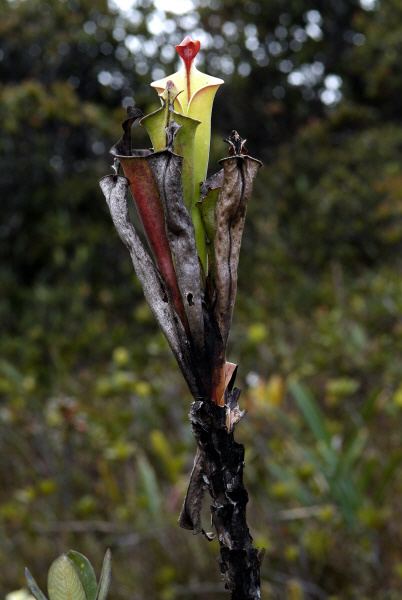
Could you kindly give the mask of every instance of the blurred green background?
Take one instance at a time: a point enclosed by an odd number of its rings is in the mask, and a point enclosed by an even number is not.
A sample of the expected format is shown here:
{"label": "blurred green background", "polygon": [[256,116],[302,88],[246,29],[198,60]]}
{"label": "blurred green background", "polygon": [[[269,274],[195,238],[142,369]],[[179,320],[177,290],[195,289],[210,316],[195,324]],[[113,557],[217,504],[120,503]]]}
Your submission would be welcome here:
{"label": "blurred green background", "polygon": [[[402,289],[400,252],[402,244],[402,5],[399,0],[154,0],[120,0],[119,7],[102,0],[0,0],[0,186],[1,190],[0,345],[0,597],[24,585],[23,568],[27,564],[42,585],[51,560],[70,546],[88,555],[98,569],[106,547],[112,547],[114,562],[113,600],[224,599],[216,562],[217,546],[176,527],[195,447],[188,422],[189,394],[144,301],[128,255],[115,233],[97,182],[110,168],[109,147],[119,136],[125,106],[133,103],[148,111],[159,104],[148,83],[177,68],[173,47],[189,32],[203,41],[198,68],[226,80],[215,101],[211,170],[226,151],[222,138],[235,127],[248,141],[249,153],[264,160],[249,211],[240,269],[239,293],[231,341],[230,359],[240,363],[239,381],[248,415],[238,429],[238,438],[246,444],[246,479],[250,493],[249,518],[256,544],[267,549],[262,571],[264,599],[400,599],[402,595],[402,525],[400,517],[402,486]],[[138,145],[149,144],[139,133]]]}

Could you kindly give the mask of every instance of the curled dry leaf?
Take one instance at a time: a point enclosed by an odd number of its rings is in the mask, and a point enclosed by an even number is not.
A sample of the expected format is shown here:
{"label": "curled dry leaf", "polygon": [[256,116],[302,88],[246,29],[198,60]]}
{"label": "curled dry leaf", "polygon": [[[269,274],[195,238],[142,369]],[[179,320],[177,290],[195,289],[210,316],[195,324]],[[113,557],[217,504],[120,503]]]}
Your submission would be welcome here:
{"label": "curled dry leaf", "polygon": [[127,117],[122,124],[123,134],[116,144],[112,147],[111,151],[113,155],[117,155],[128,156],[132,155],[131,134],[131,130],[134,125],[138,124],[143,116],[143,113],[140,109],[130,106],[127,109]]}
{"label": "curled dry leaf", "polygon": [[128,182],[125,177],[109,175],[100,180],[100,186],[105,197],[116,229],[123,242],[129,250],[136,274],[142,286],[145,297],[168,342],[193,395],[196,397],[203,396],[194,373],[194,367],[191,360],[191,351],[186,333],[175,311],[174,307],[168,300],[162,279],[151,258],[147,252],[129,219],[127,203],[127,194]]}
{"label": "curled dry leaf", "polygon": [[[129,182],[131,192],[151,250],[169,296],[181,321],[201,360],[204,349],[204,337],[203,314],[201,302],[201,275],[195,240],[193,223],[184,202],[183,191],[183,180],[188,180],[182,168],[185,162],[191,164],[195,128],[199,123],[173,112],[166,102],[162,108],[141,120],[149,132],[157,152],[146,150],[131,150],[131,127],[139,121],[142,114],[134,109],[128,109],[128,117],[123,124],[124,135],[112,149],[112,154],[118,159]],[[186,150],[184,158],[175,154],[172,150],[179,140],[179,149]],[[173,118],[183,119],[180,125]],[[192,188],[194,182],[191,176],[190,183]],[[130,152],[129,157],[121,153]]]}
{"label": "curled dry leaf", "polygon": [[119,161],[129,182],[135,205],[151,250],[154,256],[155,261],[165,283],[166,289],[186,330],[188,330],[188,325],[178,285],[165,226],[164,213],[160,198],[158,186],[155,180],[149,159],[152,155],[151,151],[141,150],[129,156],[114,154]]}
{"label": "curled dry leaf", "polygon": [[248,201],[251,195],[254,178],[261,164],[259,161],[247,155],[232,155],[220,161],[223,167],[223,185],[215,208],[216,230],[214,242],[216,301],[214,312],[222,337],[225,347],[228,338],[236,296],[237,286],[237,272],[242,238]]}
{"label": "curled dry leaf", "polygon": [[154,176],[159,188],[164,211],[167,235],[174,262],[177,279],[193,343],[199,359],[203,359],[204,349],[204,327],[202,303],[202,289],[200,267],[195,242],[193,225],[189,214],[184,204],[181,181],[182,158],[167,150],[152,155],[149,159]]}
{"label": "curled dry leaf", "polygon": [[197,450],[185,498],[179,518],[179,524],[181,528],[192,530],[194,534],[202,533],[201,515],[202,503],[206,487],[204,479],[205,475],[205,470],[204,466],[205,456],[203,451],[197,448]]}

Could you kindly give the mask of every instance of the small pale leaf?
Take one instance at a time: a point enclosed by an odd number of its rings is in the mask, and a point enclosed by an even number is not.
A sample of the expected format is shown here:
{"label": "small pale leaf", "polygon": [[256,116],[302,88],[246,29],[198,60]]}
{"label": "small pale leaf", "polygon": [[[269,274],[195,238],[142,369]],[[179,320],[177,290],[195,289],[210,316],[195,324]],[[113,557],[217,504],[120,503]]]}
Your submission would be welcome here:
{"label": "small pale leaf", "polygon": [[53,562],[49,570],[48,577],[48,592],[50,600],[86,600],[85,592],[73,563],[65,554],[64,554]]}
{"label": "small pale leaf", "polygon": [[[215,314],[225,347],[228,338],[237,289],[237,271],[247,206],[252,191],[253,181],[261,164],[259,161],[247,155],[239,154],[232,154],[219,162],[223,165],[223,185],[215,208],[216,226],[216,232],[214,241],[215,267],[214,271],[217,296],[215,307]],[[232,147],[231,152],[241,151],[244,146],[244,141],[235,130],[228,140]]]}

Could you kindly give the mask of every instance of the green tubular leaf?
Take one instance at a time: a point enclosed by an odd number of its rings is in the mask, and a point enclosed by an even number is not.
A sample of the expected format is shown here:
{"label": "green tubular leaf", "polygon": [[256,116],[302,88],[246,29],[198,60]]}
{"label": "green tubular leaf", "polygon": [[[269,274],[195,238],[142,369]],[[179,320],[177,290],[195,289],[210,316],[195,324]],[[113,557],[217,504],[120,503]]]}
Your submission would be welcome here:
{"label": "green tubular leaf", "polygon": [[[209,75],[198,70],[193,63],[187,76],[186,70],[183,65],[178,71],[162,79],[155,81],[150,84],[157,92],[159,96],[162,96],[169,82],[172,82],[177,90],[181,93],[175,97],[175,109],[185,114],[189,113],[189,108],[195,97],[200,91],[211,88],[215,88],[210,98],[211,104],[202,106],[204,113],[196,118],[205,118],[209,115],[204,110],[212,111],[212,101],[217,89],[225,82],[223,80]],[[190,98],[188,95],[188,75],[190,78]]]}
{"label": "green tubular leaf", "polygon": [[203,182],[207,174],[210,149],[211,127],[211,117],[213,101],[220,84],[216,85],[211,85],[198,90],[191,99],[188,109],[187,116],[194,119],[198,119],[201,123],[197,130],[195,137],[194,154],[194,177],[197,188]]}
{"label": "green tubular leaf", "polygon": [[152,145],[155,152],[163,150],[166,148],[166,129],[168,122],[168,108],[165,102],[164,105],[155,111],[145,116],[141,119],[140,123],[146,130],[151,140]]}
{"label": "green tubular leaf", "polygon": [[208,178],[201,186],[201,197],[197,203],[200,213],[206,236],[206,240],[208,257],[208,271],[214,268],[214,242],[216,230],[216,206],[223,183],[223,170],[221,170]]}
{"label": "green tubular leaf", "polygon": [[111,552],[108,548],[104,557],[97,593],[96,600],[106,600],[109,591],[111,580]]}
{"label": "green tubular leaf", "polygon": [[180,127],[175,139],[174,150],[176,154],[183,157],[183,170],[182,177],[184,202],[188,209],[195,204],[198,199],[199,192],[198,190],[199,186],[196,187],[195,177],[194,176],[195,166],[194,147],[196,131],[200,124],[200,122],[177,113],[173,113],[174,120]]}
{"label": "green tubular leaf", "polygon": [[202,219],[205,229],[207,237],[208,243],[212,244],[214,239],[216,227],[215,222],[215,209],[219,194],[220,191],[218,187],[217,189],[209,191],[206,196],[199,201],[199,205]]}
{"label": "green tubular leaf", "polygon": [[223,168],[221,170],[209,177],[201,186],[201,197],[198,203],[209,244],[213,244],[216,230],[216,220],[215,209],[223,183],[224,175]]}
{"label": "green tubular leaf", "polygon": [[[183,61],[182,67],[175,73],[150,84],[162,98],[169,97],[169,90],[175,90],[171,97],[171,102],[175,110],[175,119],[181,125],[177,118],[177,113],[194,120],[199,124],[191,141],[191,155],[185,150],[181,152],[175,150],[185,158],[183,169],[186,173],[183,180],[184,195],[186,204],[190,211],[194,226],[197,251],[205,274],[208,275],[208,259],[204,227],[198,204],[201,185],[205,178],[207,173],[210,147],[212,107],[215,95],[223,80],[201,72],[195,66],[193,61],[200,47],[199,41],[194,42],[186,37],[176,48]],[[193,182],[191,197],[189,192],[191,188],[190,177]],[[188,155],[191,160],[187,166],[186,159]]]}
{"label": "green tubular leaf", "polygon": [[197,133],[202,124],[198,121],[178,113],[173,113],[174,119],[180,127],[175,139],[175,143],[174,147],[175,153],[183,157],[183,162],[182,181],[184,202],[190,213],[193,222],[196,246],[199,257],[205,273],[207,273],[208,269],[206,239],[206,234],[197,203],[200,197],[200,182],[196,173],[197,167],[195,141]]}
{"label": "green tubular leaf", "polygon": [[159,95],[163,94],[168,82],[173,83],[176,89],[182,92],[175,99],[174,105],[176,111],[200,121],[201,124],[196,133],[194,161],[195,161],[195,183],[198,191],[198,186],[204,181],[207,171],[209,155],[211,120],[212,107],[215,95],[220,85],[224,83],[222,79],[213,77],[198,70],[193,63],[188,71],[183,65],[177,72],[162,79],[151,83],[151,86],[155,88]]}
{"label": "green tubular leaf", "polygon": [[175,112],[169,110],[166,103],[160,109],[142,118],[141,123],[145,128],[151,140],[155,152],[166,150],[166,128],[170,120],[174,120],[180,127],[174,139],[174,152],[183,158],[183,171],[182,175],[184,202],[189,210],[195,201],[194,196],[195,187],[194,180],[194,143],[196,130],[200,122]]}
{"label": "green tubular leaf", "polygon": [[89,560],[85,556],[78,552],[71,549],[67,554],[68,558],[73,562],[85,592],[86,600],[96,600],[97,586],[96,576],[93,568]]}
{"label": "green tubular leaf", "polygon": [[207,250],[206,237],[204,228],[199,209],[200,208],[196,205],[192,207],[191,214],[195,235],[195,239],[197,251],[205,275],[209,274],[208,273],[208,257]]}
{"label": "green tubular leaf", "polygon": [[50,600],[86,600],[85,592],[73,563],[66,555],[62,555],[51,564],[48,575],[48,592]]}
{"label": "green tubular leaf", "polygon": [[28,569],[29,568],[25,568],[25,576],[29,590],[36,599],[37,600],[47,600],[46,596],[43,593],[40,589],[37,583],[33,577]]}

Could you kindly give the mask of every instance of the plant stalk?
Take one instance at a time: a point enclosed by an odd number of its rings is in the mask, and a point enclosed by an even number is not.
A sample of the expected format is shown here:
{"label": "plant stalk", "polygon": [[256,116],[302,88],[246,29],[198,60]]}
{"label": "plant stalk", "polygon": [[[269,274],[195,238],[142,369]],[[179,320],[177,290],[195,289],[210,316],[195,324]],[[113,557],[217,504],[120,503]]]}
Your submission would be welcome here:
{"label": "plant stalk", "polygon": [[243,481],[244,455],[244,446],[235,441],[232,425],[242,417],[237,402],[240,392],[237,388],[227,393],[225,408],[221,407],[210,401],[194,401],[190,411],[190,418],[198,449],[186,499],[180,519],[181,526],[203,532],[208,539],[212,539],[211,534],[206,533],[201,529],[199,515],[202,501],[199,490],[208,490],[212,501],[210,508],[212,521],[220,546],[220,568],[226,588],[231,591],[231,600],[257,600],[261,598],[260,585],[260,569],[261,555],[253,545],[246,518],[246,507],[248,500],[248,494]]}

